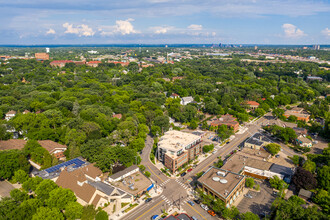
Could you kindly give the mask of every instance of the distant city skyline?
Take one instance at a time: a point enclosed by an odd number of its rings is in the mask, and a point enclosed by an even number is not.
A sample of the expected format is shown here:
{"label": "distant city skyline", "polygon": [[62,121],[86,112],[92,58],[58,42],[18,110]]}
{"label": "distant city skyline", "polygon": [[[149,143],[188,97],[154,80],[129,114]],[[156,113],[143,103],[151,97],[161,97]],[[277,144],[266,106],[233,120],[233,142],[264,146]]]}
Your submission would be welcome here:
{"label": "distant city skyline", "polygon": [[278,44],[292,45],[313,44],[330,44],[330,2],[326,0],[269,0],[265,1],[259,0],[138,0],[128,0],[124,1],[114,0],[101,0],[97,1],[85,0],[72,0],[68,1],[60,0],[47,1],[43,0],[34,0],[28,1],[16,0],[6,1],[0,0],[1,4],[0,12],[3,16],[0,25],[0,44],[119,44],[218,44]]}

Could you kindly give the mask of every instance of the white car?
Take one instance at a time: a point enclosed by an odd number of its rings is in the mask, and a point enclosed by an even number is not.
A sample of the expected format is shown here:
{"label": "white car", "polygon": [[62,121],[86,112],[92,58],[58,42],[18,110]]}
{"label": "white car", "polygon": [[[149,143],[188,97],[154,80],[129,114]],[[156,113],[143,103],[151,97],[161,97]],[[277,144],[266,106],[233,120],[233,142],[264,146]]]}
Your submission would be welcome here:
{"label": "white car", "polygon": [[201,208],[203,208],[206,212],[208,209],[208,207],[206,205],[202,204],[201,203]]}

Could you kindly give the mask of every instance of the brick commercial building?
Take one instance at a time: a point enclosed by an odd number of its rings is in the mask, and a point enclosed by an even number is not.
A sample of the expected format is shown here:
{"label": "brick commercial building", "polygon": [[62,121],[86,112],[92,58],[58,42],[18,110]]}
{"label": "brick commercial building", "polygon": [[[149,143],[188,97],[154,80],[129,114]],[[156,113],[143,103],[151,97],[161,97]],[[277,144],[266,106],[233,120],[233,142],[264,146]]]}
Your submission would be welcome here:
{"label": "brick commercial building", "polygon": [[245,184],[245,176],[233,172],[218,168],[214,167],[210,167],[198,180],[198,183],[204,192],[222,200],[225,204],[228,209],[238,197],[242,195]]}
{"label": "brick commercial building", "polygon": [[286,110],[284,114],[284,115],[287,119],[289,116],[293,116],[297,117],[297,120],[301,120],[307,122],[309,121],[310,116],[306,111],[305,112],[303,108],[301,108],[295,107],[297,108],[293,108],[290,110]]}
{"label": "brick commercial building", "polygon": [[38,60],[49,60],[49,54],[47,53],[35,53],[35,58]]}
{"label": "brick commercial building", "polygon": [[235,133],[239,128],[239,123],[236,118],[229,114],[225,114],[227,115],[223,115],[218,119],[216,119],[210,122],[209,125],[212,127],[217,127],[222,125],[226,125],[229,128],[233,129]]}
{"label": "brick commercial building", "polygon": [[73,61],[69,60],[55,60],[53,61],[49,64],[53,67],[59,67],[61,68],[65,66],[67,62],[68,63],[73,63]]}
{"label": "brick commercial building", "polygon": [[182,166],[189,161],[193,159],[202,152],[201,140],[201,136],[193,134],[173,130],[165,133],[160,139],[158,143],[157,156],[159,161],[163,162],[165,166],[169,169],[174,173],[178,168]]}

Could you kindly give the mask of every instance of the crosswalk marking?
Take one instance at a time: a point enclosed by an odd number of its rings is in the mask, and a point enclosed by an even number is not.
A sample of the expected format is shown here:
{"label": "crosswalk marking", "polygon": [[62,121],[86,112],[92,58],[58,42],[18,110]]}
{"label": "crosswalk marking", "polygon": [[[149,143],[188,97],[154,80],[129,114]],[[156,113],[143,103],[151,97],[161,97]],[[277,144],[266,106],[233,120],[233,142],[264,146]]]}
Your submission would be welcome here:
{"label": "crosswalk marking", "polygon": [[159,183],[159,186],[163,186],[169,182],[170,180],[171,179],[167,179],[166,181],[161,183],[160,185]]}
{"label": "crosswalk marking", "polygon": [[175,181],[185,189],[188,189],[188,185],[187,187],[184,183],[180,182],[177,178]]}

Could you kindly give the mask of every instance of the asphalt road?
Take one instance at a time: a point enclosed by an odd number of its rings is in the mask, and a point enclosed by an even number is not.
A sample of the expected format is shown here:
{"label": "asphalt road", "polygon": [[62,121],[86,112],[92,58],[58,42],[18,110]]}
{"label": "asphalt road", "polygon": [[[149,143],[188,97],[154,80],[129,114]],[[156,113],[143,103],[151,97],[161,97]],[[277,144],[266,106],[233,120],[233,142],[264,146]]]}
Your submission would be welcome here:
{"label": "asphalt road", "polygon": [[210,215],[197,204],[193,206],[190,205],[186,202],[193,199],[188,197],[188,192],[192,190],[191,184],[194,180],[194,176],[201,171],[205,171],[217,161],[220,156],[223,158],[240,145],[249,137],[260,129],[262,125],[268,121],[269,117],[263,117],[252,123],[247,125],[247,131],[242,134],[236,134],[234,139],[220,148],[216,153],[211,155],[203,161],[195,168],[185,176],[176,179],[172,179],[166,176],[156,168],[149,158],[153,144],[153,140],[149,135],[147,138],[146,145],[141,154],[142,162],[141,162],[151,174],[151,178],[157,183],[158,187],[162,187],[163,193],[159,196],[153,199],[151,202],[143,204],[122,218],[126,220],[137,219],[150,219],[154,215],[160,215],[163,209],[168,210],[171,206],[173,207],[182,208],[188,215],[197,217],[199,219],[209,220],[217,218]]}

